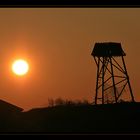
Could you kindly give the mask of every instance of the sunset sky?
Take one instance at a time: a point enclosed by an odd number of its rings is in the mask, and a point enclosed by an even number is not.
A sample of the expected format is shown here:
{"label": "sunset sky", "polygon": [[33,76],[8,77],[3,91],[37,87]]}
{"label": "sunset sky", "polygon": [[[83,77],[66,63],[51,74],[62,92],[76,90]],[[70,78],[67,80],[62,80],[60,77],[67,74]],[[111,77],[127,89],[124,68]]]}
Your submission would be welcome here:
{"label": "sunset sky", "polygon": [[[0,99],[9,102],[25,109],[26,110],[37,107],[42,107],[47,106],[48,98],[56,99],[56,98],[60,97],[64,99],[81,100],[86,99],[92,102],[95,91],[96,73],[96,66],[94,60],[91,55],[95,42],[120,42],[126,54],[125,60],[131,82],[132,88],[136,101],[140,101],[140,47],[140,8],[1,8],[0,11],[0,74]],[[21,77],[16,76],[11,70],[12,63],[16,58],[21,58],[25,59],[29,62],[30,70],[25,76]]]}

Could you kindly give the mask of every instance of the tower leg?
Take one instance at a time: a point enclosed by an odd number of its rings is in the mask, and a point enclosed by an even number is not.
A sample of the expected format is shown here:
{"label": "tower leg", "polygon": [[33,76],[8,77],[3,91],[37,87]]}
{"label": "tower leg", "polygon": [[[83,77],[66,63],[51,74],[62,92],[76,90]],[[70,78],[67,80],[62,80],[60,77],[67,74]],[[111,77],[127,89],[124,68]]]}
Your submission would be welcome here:
{"label": "tower leg", "polygon": [[98,92],[98,86],[99,74],[100,63],[100,59],[98,57],[97,68],[97,76],[96,83],[96,87],[95,100],[95,106],[97,104],[97,100]]}
{"label": "tower leg", "polygon": [[122,55],[122,60],[125,72],[127,79],[128,84],[131,96],[132,102],[135,102],[132,90],[130,83],[129,78],[126,67],[125,62],[123,57]]}
{"label": "tower leg", "polygon": [[104,104],[104,56],[103,58],[102,71],[102,104]]}

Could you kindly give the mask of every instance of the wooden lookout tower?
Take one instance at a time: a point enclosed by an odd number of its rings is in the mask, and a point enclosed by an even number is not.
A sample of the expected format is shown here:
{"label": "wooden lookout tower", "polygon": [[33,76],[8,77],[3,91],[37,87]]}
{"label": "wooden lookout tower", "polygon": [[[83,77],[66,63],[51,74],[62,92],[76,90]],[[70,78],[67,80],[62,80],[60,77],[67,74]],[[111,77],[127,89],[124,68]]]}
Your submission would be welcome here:
{"label": "wooden lookout tower", "polygon": [[[95,97],[95,104],[99,104],[99,102],[103,104],[112,103],[116,103],[122,100],[123,100],[123,95],[124,93],[127,97],[129,96],[130,101],[134,102],[134,98],[131,87],[129,78],[126,67],[124,59],[124,55],[125,57],[126,55],[122,48],[121,43],[109,42],[106,42],[102,43],[95,43],[95,45],[91,54],[94,58],[95,62],[97,66],[97,73]],[[127,92],[127,96],[126,94]]]}

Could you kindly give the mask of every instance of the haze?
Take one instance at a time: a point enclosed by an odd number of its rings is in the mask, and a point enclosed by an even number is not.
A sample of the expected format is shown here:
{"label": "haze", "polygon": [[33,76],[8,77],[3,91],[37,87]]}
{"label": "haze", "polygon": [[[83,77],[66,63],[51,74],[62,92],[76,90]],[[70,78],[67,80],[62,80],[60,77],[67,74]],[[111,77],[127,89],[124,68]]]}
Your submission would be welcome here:
{"label": "haze", "polygon": [[[48,98],[56,99],[56,98],[60,97],[64,99],[81,100],[86,99],[92,102],[95,93],[96,71],[96,66],[91,54],[95,42],[103,42],[108,41],[121,43],[126,55],[125,59],[132,88],[136,101],[140,101],[139,87],[140,75],[140,63],[139,59],[140,49],[140,8],[1,8],[0,11],[0,65],[0,99],[7,101],[23,108],[26,110],[37,107],[47,106]],[[29,61],[30,67],[30,72],[22,78],[16,78],[11,71],[11,64],[13,60],[20,57]]]}

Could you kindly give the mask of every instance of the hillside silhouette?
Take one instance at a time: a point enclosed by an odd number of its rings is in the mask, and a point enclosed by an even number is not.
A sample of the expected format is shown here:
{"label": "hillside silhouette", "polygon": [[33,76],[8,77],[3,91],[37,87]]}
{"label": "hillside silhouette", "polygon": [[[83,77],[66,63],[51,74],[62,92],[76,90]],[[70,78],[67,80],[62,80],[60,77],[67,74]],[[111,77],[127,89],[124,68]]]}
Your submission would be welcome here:
{"label": "hillside silhouette", "polygon": [[23,112],[23,109],[15,106],[4,101],[0,100],[0,133],[79,133],[90,133],[94,134],[99,133],[140,133],[140,103],[138,102],[133,103],[131,102],[124,102],[116,104],[94,105],[86,104],[88,105],[59,105],[50,107],[42,108],[35,108],[25,112]]}

